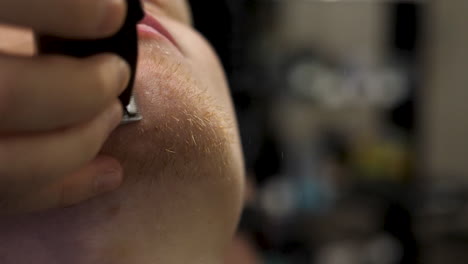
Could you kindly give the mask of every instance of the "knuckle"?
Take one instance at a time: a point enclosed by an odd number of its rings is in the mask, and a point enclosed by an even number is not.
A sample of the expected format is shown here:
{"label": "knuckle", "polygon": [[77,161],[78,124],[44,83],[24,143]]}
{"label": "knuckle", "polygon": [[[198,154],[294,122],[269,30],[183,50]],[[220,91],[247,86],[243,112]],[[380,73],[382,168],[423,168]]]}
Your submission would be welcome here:
{"label": "knuckle", "polygon": [[96,31],[96,24],[98,23],[99,15],[98,8],[95,7],[97,3],[96,1],[74,1],[75,5],[74,7],[69,9],[71,12],[67,14],[71,19],[65,20],[71,22],[67,26],[72,29],[81,34],[94,34]]}
{"label": "knuckle", "polygon": [[70,16],[74,19],[68,19],[68,26],[81,35],[93,36],[93,37],[109,35],[117,31],[123,21],[125,12],[125,6],[122,1],[106,1],[84,0],[77,1],[72,1],[74,5],[74,8],[70,8]]}
{"label": "knuckle", "polygon": [[109,66],[109,63],[107,63],[107,60],[100,60],[94,69],[93,74],[93,78],[95,86],[96,97],[102,101],[106,101],[107,102],[111,95],[112,88],[113,84],[112,79],[112,66]]}
{"label": "knuckle", "polygon": [[94,76],[94,81],[95,85],[94,88],[95,98],[92,99],[97,103],[100,104],[104,104],[110,101],[110,93],[112,85],[110,81],[109,74],[102,68],[100,68],[95,71]]}
{"label": "knuckle", "polygon": [[103,105],[104,105],[109,101],[109,97],[108,89],[109,83],[106,72],[102,70],[94,65],[91,66],[83,73],[82,78],[86,78],[83,84],[85,86],[86,92],[78,92],[79,99],[82,103],[81,106],[88,112],[94,113],[98,110],[102,109]]}

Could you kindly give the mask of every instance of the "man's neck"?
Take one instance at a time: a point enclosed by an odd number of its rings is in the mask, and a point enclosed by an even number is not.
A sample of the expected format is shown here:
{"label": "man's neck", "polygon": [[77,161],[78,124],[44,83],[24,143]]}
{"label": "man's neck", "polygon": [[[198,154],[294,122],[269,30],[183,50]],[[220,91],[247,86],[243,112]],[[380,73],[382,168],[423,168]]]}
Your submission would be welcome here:
{"label": "man's neck", "polygon": [[18,216],[4,217],[0,217],[0,263],[5,264],[53,264],[57,263],[80,264],[87,263],[85,264],[98,263],[92,258],[97,258],[97,250],[102,240],[100,239],[105,229],[106,222],[111,221],[112,217],[112,210],[108,203],[101,203],[110,199],[102,199],[88,202],[79,206],[40,213]]}

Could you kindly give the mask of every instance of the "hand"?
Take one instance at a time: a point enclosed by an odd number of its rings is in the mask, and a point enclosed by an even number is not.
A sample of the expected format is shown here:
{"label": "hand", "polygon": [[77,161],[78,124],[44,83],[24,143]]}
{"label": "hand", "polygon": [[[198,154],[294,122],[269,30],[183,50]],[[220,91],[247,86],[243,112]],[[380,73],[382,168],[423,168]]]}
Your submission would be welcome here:
{"label": "hand", "polygon": [[[122,108],[117,97],[125,89],[131,72],[125,61],[116,55],[102,54],[83,59],[60,56],[46,56],[24,57],[0,54],[0,214],[26,212],[73,205],[84,200],[118,187],[122,179],[122,169],[118,161],[110,157],[97,155],[106,139],[119,123],[122,117]],[[125,0],[1,0],[0,5],[0,22],[29,28],[39,33],[72,38],[91,38],[106,37],[118,31],[124,21],[126,10]]]}

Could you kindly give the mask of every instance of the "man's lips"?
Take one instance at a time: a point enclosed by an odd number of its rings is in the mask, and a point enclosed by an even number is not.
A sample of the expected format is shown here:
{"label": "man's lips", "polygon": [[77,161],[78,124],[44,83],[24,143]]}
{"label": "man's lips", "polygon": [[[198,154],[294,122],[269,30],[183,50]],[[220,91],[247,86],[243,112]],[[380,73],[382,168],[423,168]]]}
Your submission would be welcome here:
{"label": "man's lips", "polygon": [[138,25],[138,30],[147,32],[159,34],[165,37],[166,38],[175,46],[180,50],[180,47],[172,35],[156,18],[151,15],[147,13],[146,13],[144,18]]}

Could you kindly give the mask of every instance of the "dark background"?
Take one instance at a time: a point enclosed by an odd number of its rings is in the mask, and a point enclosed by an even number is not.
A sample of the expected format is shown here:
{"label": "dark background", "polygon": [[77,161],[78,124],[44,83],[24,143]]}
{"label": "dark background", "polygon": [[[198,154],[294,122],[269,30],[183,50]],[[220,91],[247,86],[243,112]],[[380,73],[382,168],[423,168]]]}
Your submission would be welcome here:
{"label": "dark background", "polygon": [[[464,221],[467,198],[466,186],[454,181],[430,181],[420,168],[422,161],[421,119],[418,110],[423,103],[425,67],[431,16],[427,6],[419,2],[398,1],[381,3],[384,38],[383,52],[377,56],[385,58],[379,64],[363,66],[321,49],[312,38],[304,43],[281,46],[274,41],[284,28],[279,22],[288,1],[249,1],[191,0],[195,27],[212,43],[221,58],[229,80],[240,126],[249,182],[246,205],[238,231],[240,239],[250,250],[252,263],[315,263],[319,264],[364,263],[464,263],[467,256],[464,249],[468,244],[468,223]],[[380,78],[379,70],[386,74],[398,74],[396,83],[386,79],[380,84],[387,89],[402,89],[406,93],[390,105],[380,102],[366,103],[366,89],[357,94],[352,105],[330,106],[328,100],[334,99],[334,93],[323,98],[313,94],[314,84],[324,76],[333,76],[333,83],[358,79],[363,73],[370,78]],[[362,117],[365,124],[356,132],[346,123]],[[325,3],[311,2],[307,8],[329,10]],[[363,4],[366,0],[353,3],[329,3],[337,8]],[[356,43],[349,43],[349,53],[353,54]],[[242,263],[233,256],[229,263]],[[308,17],[303,17],[303,23],[308,24]],[[323,31],[328,30],[324,21]]]}

